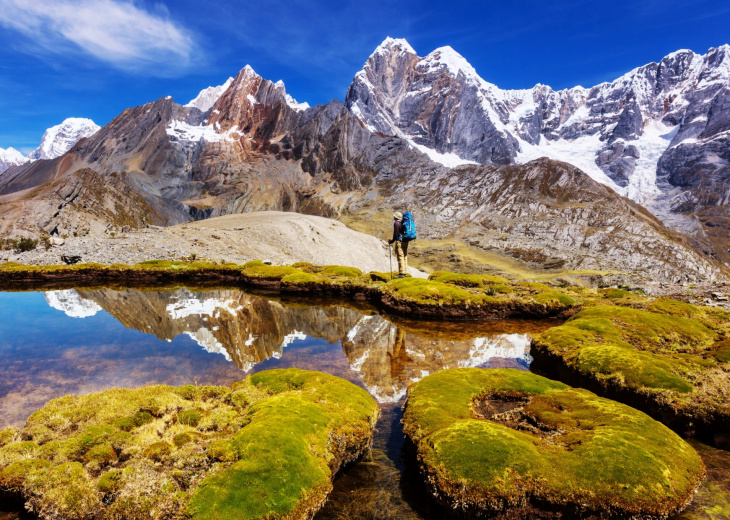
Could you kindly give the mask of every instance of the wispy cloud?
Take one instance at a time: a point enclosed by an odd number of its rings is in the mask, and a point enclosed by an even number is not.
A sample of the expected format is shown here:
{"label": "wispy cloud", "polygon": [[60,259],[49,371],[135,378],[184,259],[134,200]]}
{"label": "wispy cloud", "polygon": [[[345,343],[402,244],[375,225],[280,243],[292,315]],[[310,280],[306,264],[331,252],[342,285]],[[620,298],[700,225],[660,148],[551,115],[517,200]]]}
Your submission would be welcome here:
{"label": "wispy cloud", "polygon": [[182,72],[196,60],[198,51],[193,37],[184,27],[173,21],[164,5],[158,3],[152,11],[127,0],[0,0],[0,25],[24,35],[21,47],[26,52],[50,55],[68,55],[75,51],[87,54],[121,69],[134,71],[145,70],[157,75],[168,76]]}

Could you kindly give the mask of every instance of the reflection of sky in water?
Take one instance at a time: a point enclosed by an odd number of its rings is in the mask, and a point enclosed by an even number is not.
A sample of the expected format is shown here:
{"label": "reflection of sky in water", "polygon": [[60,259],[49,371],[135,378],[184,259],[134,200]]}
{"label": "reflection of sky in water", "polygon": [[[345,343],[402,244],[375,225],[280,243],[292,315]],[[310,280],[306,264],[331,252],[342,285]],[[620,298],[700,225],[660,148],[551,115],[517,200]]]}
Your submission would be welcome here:
{"label": "reflection of sky in water", "polygon": [[450,333],[411,330],[376,316],[366,316],[357,311],[338,307],[288,306],[233,290],[195,292],[183,289],[174,291],[84,290],[51,291],[44,293],[0,293],[0,364],[4,369],[0,384],[0,426],[21,425],[26,417],[49,399],[67,394],[83,394],[111,387],[132,387],[154,384],[227,384],[245,377],[246,372],[293,366],[336,374],[367,388],[382,403],[396,403],[404,397],[408,385],[433,372],[447,368],[470,366],[506,366],[525,369],[529,367],[529,342],[525,334],[484,334],[464,324],[455,340]]}

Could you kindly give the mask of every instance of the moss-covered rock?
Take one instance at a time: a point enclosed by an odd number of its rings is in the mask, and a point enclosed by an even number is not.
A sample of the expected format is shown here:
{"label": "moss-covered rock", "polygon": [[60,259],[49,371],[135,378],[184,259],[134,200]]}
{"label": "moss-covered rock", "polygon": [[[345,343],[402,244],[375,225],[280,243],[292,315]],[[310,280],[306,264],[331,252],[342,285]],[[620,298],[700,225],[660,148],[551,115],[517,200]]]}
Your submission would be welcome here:
{"label": "moss-covered rock", "polygon": [[727,431],[730,424],[730,404],[726,401],[724,389],[730,385],[730,359],[727,341],[718,341],[722,336],[721,316],[708,314],[705,310],[680,302],[661,300],[649,304],[646,310],[613,306],[599,306],[581,311],[563,325],[548,330],[534,339],[531,353],[535,359],[534,368],[542,373],[558,375],[563,379],[639,408],[683,434],[700,435],[713,431]]}
{"label": "moss-covered rock", "polygon": [[[275,293],[344,298],[350,301],[368,302],[391,313],[417,318],[453,320],[476,320],[488,318],[527,317],[549,317],[571,315],[588,299],[576,294],[568,294],[569,290],[536,283],[514,283],[504,278],[485,275],[467,275],[440,271],[427,280],[408,278],[393,280],[390,273],[363,273],[357,268],[332,265],[319,267],[308,263],[297,263],[292,266],[275,266],[256,261],[240,265],[177,261],[149,261],[131,266],[120,264],[109,265],[85,264],[70,266],[26,266],[15,264],[0,264],[0,286],[11,288],[46,287],[57,288],[58,284],[100,284],[119,286],[184,283],[189,284],[234,283]],[[126,419],[128,427],[134,427],[136,418],[131,417]]]}
{"label": "moss-covered rock", "polygon": [[340,378],[316,372],[288,369],[259,373],[229,387],[158,386],[135,389],[113,389],[85,396],[68,396],[52,400],[30,417],[22,431],[0,431],[0,490],[20,494],[40,518],[89,519],[116,518],[135,519],[288,519],[310,518],[322,505],[332,487],[331,480],[342,465],[359,457],[370,445],[379,407],[366,391]]}
{"label": "moss-covered rock", "polygon": [[505,286],[510,285],[510,281],[502,277],[487,275],[479,275],[455,273],[444,271],[438,271],[433,273],[429,276],[429,280],[439,282],[465,287],[482,287],[492,285],[501,285]]}
{"label": "moss-covered rock", "polygon": [[691,446],[664,426],[643,413],[629,407],[533,374],[516,370],[452,369],[428,376],[411,388],[404,412],[404,432],[415,445],[419,463],[428,483],[440,500],[451,508],[472,515],[501,512],[532,517],[618,517],[663,518],[688,504],[704,475],[705,470],[701,459]]}

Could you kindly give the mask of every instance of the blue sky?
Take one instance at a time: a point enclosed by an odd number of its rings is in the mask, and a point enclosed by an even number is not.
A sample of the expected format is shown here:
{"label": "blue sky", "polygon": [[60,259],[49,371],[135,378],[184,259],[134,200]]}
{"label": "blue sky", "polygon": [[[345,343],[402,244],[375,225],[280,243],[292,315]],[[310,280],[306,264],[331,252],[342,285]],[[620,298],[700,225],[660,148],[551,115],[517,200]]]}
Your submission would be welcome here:
{"label": "blue sky", "polygon": [[466,58],[483,78],[504,88],[529,88],[539,82],[557,89],[578,85],[590,86],[616,77],[639,65],[658,60],[675,49],[688,48],[700,53],[730,41],[730,3],[724,0],[574,1],[557,0],[468,2],[464,1],[317,1],[269,0],[257,1],[178,0],[162,2],[119,0],[0,0],[0,148],[12,146],[26,153],[36,147],[44,130],[68,117],[88,117],[103,125],[126,108],[169,95],[184,104],[206,86],[220,84],[248,64],[268,80],[282,79],[293,96],[312,105],[343,98],[352,78],[373,50],[386,36],[406,38],[422,57],[438,46],[450,45]]}

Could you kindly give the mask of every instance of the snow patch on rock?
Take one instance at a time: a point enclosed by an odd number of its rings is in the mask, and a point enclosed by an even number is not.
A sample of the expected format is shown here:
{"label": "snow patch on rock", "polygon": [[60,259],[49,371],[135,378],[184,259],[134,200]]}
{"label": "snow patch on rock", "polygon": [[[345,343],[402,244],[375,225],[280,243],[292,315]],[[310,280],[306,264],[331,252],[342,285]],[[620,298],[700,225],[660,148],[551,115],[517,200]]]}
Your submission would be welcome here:
{"label": "snow patch on rock", "polygon": [[221,85],[208,87],[200,91],[198,95],[185,105],[185,107],[194,107],[199,109],[203,112],[210,110],[223,93],[228,89],[235,79],[230,77]]}
{"label": "snow patch on rock", "polygon": [[192,125],[184,121],[172,120],[166,129],[167,135],[186,142],[197,142],[201,141],[208,142],[221,142],[226,141],[233,142],[243,137],[243,133],[239,131],[237,126],[235,126],[225,132],[220,132],[212,125]]}

